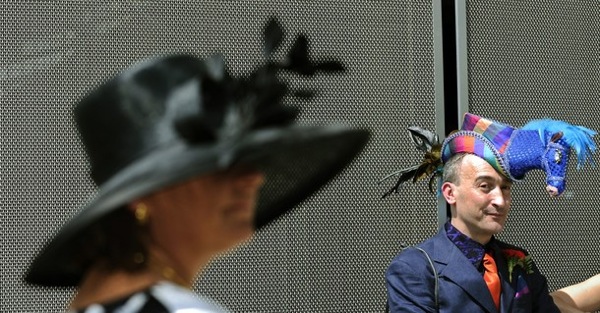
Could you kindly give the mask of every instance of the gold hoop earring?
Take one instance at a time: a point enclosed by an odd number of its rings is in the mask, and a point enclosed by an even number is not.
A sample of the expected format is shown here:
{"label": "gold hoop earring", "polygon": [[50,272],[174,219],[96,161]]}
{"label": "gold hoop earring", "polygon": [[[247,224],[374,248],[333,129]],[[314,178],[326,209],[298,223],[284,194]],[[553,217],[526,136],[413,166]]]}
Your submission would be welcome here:
{"label": "gold hoop earring", "polygon": [[147,206],[143,203],[138,203],[136,206],[134,213],[136,219],[140,225],[145,225],[147,222],[149,217],[148,210]]}

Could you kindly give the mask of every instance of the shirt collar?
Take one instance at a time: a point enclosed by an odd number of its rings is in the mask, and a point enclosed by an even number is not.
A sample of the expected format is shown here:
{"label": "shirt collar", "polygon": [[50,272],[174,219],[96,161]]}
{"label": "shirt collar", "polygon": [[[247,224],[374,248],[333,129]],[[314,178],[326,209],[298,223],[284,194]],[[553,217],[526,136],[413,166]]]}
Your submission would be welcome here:
{"label": "shirt collar", "polygon": [[486,246],[482,245],[461,232],[456,228],[449,222],[444,225],[446,232],[447,236],[451,242],[453,242],[459,249],[476,268],[479,268],[484,255],[486,250],[494,240],[494,236]]}

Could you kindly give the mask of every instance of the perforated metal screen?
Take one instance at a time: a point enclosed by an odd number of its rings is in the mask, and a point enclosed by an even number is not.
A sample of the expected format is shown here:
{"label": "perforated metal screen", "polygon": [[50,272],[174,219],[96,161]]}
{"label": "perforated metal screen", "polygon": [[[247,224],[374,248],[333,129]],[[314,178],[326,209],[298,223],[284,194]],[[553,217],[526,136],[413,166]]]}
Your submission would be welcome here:
{"label": "perforated metal screen", "polygon": [[[549,117],[600,130],[598,108],[600,93],[600,1],[467,1],[468,74],[469,78],[469,109],[471,111],[518,127],[535,118]],[[530,172],[523,183],[516,184],[513,190],[513,208],[506,228],[500,237],[508,241],[528,248],[549,281],[550,288],[554,289],[581,281],[600,272],[600,214],[597,187],[600,182],[599,154],[594,155],[595,167],[587,167],[577,170],[577,159],[572,155],[569,162],[567,190],[563,198],[551,199],[544,192],[545,173],[538,171]]]}
{"label": "perforated metal screen", "polygon": [[320,97],[309,103],[289,103],[302,107],[301,122],[306,123],[339,122],[373,129],[373,139],[356,162],[329,185],[290,214],[259,233],[250,244],[215,261],[204,273],[194,288],[238,312],[381,312],[385,301],[384,270],[399,248],[399,242],[416,243],[436,231],[435,199],[423,192],[423,186],[407,186],[402,197],[379,198],[389,185],[378,186],[377,181],[387,173],[414,164],[419,158],[407,140],[406,126],[415,124],[431,129],[435,127],[432,6],[424,1],[63,1],[3,1],[0,8],[2,30],[1,67],[1,106],[2,248],[1,312],[62,312],[75,290],[44,288],[23,284],[22,277],[31,259],[48,239],[94,195],[95,188],[88,177],[88,166],[71,119],[71,109],[78,99],[98,84],[139,59],[163,53],[188,52],[203,57],[216,52],[225,54],[230,67],[237,75],[248,71],[261,57],[260,29],[270,15],[277,15],[290,35],[302,30],[309,35],[315,55],[335,55],[350,69],[345,76],[323,78],[314,83],[322,89]]}
{"label": "perforated metal screen", "polygon": [[[139,59],[163,53],[188,52],[203,57],[218,51],[225,54],[233,73],[246,73],[260,58],[260,29],[268,17],[277,14],[288,33],[307,32],[315,55],[336,55],[350,70],[345,76],[325,77],[313,83],[322,88],[321,96],[311,103],[289,103],[302,107],[302,123],[342,122],[373,129],[373,138],[361,156],[338,178],[291,213],[257,234],[253,242],[211,263],[194,288],[238,312],[381,312],[385,301],[384,270],[402,242],[414,244],[436,232],[436,200],[420,185],[403,187],[401,196],[379,199],[389,185],[376,185],[386,173],[415,164],[420,158],[407,139],[406,126],[415,125],[435,130],[434,84],[432,4],[424,1],[65,1],[3,1],[0,5],[3,44],[0,51],[1,191],[2,272],[0,312],[62,312],[75,290],[44,288],[23,284],[22,277],[34,254],[96,191],[87,174],[88,166],[70,117],[73,104],[91,88]],[[532,118],[547,115],[600,130],[596,106],[600,95],[600,39],[599,1],[467,1],[469,111],[519,126]],[[514,189],[514,208],[502,238],[530,249],[554,289],[600,272],[600,218],[594,190],[598,183],[598,167],[577,172],[572,159],[566,196],[554,201],[543,193],[543,173],[533,172]]]}

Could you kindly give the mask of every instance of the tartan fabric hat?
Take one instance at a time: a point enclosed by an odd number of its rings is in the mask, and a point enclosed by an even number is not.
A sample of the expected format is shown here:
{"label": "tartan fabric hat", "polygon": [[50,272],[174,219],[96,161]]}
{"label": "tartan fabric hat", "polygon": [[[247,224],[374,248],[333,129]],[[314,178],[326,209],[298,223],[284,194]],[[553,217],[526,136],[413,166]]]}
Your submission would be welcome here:
{"label": "tartan fabric hat", "polygon": [[592,162],[591,155],[595,150],[596,146],[592,138],[597,132],[582,126],[572,125],[563,121],[549,119],[533,120],[529,122],[520,129],[466,112],[461,129],[448,136],[442,144],[441,157],[444,163],[454,155],[460,153],[469,153],[479,156],[485,160],[500,173],[514,181],[522,180],[527,172],[534,169],[542,169],[547,173],[548,192],[553,196],[561,195],[565,188],[567,163],[571,149],[576,151],[578,162],[578,168],[587,162]]}
{"label": "tartan fabric hat", "polygon": [[[466,112],[461,129],[452,132],[440,145],[437,134],[413,125],[408,128],[410,137],[418,150],[424,152],[424,156],[420,164],[396,171],[383,178],[380,183],[392,177],[397,177],[397,183],[385,193],[383,197],[399,192],[400,186],[405,182],[410,181],[415,182],[429,177],[429,189],[433,194],[436,178],[442,177],[444,164],[454,155],[461,153],[475,154],[485,160],[501,174],[513,181],[522,180],[527,172],[534,169],[540,169],[546,172],[547,191],[552,196],[558,196],[565,190],[567,165],[570,151],[574,149],[578,161],[577,168],[588,162],[593,163],[591,156],[595,151],[596,146],[592,138],[597,132],[582,126],[573,125],[563,121],[548,119],[532,120],[522,127],[517,128],[489,119]],[[442,181],[438,179],[438,191]]]}
{"label": "tartan fabric hat", "polygon": [[511,176],[509,164],[505,154],[508,147],[511,136],[516,129],[510,126],[488,119],[472,114],[466,112],[461,129],[451,134],[444,142],[442,146],[442,160],[444,163],[452,156],[459,153],[469,153],[474,154],[484,159],[500,173],[514,180],[518,178]]}

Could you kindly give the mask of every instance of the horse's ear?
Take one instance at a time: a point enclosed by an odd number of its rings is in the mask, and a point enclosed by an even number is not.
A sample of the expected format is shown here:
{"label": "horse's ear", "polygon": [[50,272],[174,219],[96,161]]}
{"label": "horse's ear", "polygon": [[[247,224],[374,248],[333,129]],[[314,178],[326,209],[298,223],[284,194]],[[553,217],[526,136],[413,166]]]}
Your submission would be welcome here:
{"label": "horse's ear", "polygon": [[553,142],[555,142],[559,140],[563,137],[563,132],[559,131],[559,132],[553,134],[550,141]]}

